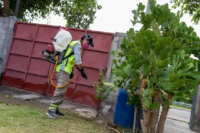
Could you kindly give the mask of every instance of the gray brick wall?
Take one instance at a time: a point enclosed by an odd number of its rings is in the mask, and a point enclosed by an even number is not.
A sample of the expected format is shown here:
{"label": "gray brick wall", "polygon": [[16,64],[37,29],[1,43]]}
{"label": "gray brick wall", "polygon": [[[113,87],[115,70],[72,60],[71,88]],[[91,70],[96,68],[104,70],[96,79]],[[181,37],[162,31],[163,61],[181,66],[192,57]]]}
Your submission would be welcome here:
{"label": "gray brick wall", "polygon": [[[100,115],[106,116],[112,118],[114,115],[116,104],[118,94],[118,90],[117,92],[113,92],[109,95],[105,101],[101,102],[99,111],[100,113]],[[113,39],[111,46],[111,51],[114,50],[118,51],[120,48],[120,46],[124,37],[127,37],[126,33],[120,33],[116,32]],[[106,81],[112,82],[113,81],[111,77],[111,67],[113,66],[113,62],[112,62],[115,57],[114,58],[112,54],[111,55],[110,53],[107,67],[107,71],[105,77]]]}
{"label": "gray brick wall", "polygon": [[14,25],[17,20],[17,18],[13,16],[12,16],[8,18],[2,17],[0,17],[0,52],[1,50],[0,55],[0,74],[2,73],[5,65],[8,54],[8,53],[10,46],[11,40],[13,35],[13,31]]}

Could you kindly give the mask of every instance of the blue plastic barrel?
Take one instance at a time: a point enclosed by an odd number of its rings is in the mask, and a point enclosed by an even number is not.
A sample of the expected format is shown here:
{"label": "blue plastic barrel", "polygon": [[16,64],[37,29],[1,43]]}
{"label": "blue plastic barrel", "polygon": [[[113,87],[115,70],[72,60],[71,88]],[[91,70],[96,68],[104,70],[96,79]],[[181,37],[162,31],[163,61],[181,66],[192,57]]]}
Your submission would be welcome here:
{"label": "blue plastic barrel", "polygon": [[114,117],[114,124],[115,124],[121,127],[126,128],[133,128],[134,112],[134,104],[133,104],[129,106],[127,105],[129,94],[130,93],[126,92],[128,91],[121,88],[119,90],[116,106]]}

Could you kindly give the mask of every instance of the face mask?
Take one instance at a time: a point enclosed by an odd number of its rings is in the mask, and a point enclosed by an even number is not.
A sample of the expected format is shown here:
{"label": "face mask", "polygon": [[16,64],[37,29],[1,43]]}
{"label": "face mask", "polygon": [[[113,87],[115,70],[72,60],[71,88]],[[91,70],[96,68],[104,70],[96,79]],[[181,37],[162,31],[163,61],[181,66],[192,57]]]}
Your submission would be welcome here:
{"label": "face mask", "polygon": [[83,49],[87,49],[88,48],[88,44],[83,44],[82,47]]}

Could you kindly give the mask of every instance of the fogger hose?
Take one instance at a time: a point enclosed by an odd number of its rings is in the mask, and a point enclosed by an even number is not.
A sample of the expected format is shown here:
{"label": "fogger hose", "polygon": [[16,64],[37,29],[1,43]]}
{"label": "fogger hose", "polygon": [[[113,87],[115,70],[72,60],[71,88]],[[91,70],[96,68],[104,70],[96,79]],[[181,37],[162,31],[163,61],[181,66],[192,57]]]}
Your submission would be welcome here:
{"label": "fogger hose", "polygon": [[61,86],[56,86],[53,82],[53,76],[54,72],[56,69],[58,61],[58,54],[55,59],[56,61],[55,65],[50,77],[51,83],[54,87],[58,88],[62,88],[66,86],[75,78],[81,74],[78,74],[76,75],[65,84]]}

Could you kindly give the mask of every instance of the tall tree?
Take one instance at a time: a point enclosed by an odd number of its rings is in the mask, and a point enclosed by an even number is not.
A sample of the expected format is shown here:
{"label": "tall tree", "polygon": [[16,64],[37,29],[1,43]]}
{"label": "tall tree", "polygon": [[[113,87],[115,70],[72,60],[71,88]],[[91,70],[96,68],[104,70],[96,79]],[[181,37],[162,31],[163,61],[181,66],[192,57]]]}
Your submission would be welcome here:
{"label": "tall tree", "polygon": [[190,13],[188,14],[193,15],[192,20],[194,22],[197,24],[199,22],[200,18],[200,1],[198,0],[171,0],[172,4],[173,2],[174,4],[173,8],[181,7],[181,11],[185,13]]}
{"label": "tall tree", "polygon": [[[89,25],[92,24],[94,19],[95,19],[95,15],[96,11],[102,8],[99,4],[98,6],[97,0],[21,0],[19,10],[17,17],[23,21],[28,22],[26,21],[31,21],[40,17],[44,18],[48,17],[50,13],[54,13],[58,15],[62,13],[64,14],[64,18],[68,21],[67,22],[66,26],[74,28],[81,28],[85,29],[89,28]],[[7,17],[8,17],[12,14],[14,14],[16,2],[16,0],[1,0],[0,1],[3,1],[4,4],[3,7],[0,3],[0,16]]]}
{"label": "tall tree", "polygon": [[[138,32],[131,28],[127,32],[127,37],[124,38],[119,51],[117,52],[112,52],[117,58],[113,60],[114,66],[112,70],[114,82],[114,86],[103,82],[103,77],[99,78],[99,83],[95,83],[95,87],[97,94],[97,98],[105,99],[107,95],[106,93],[115,90],[115,86],[117,86],[128,90],[129,94],[129,104],[133,103],[139,108],[143,108],[143,120],[141,120],[142,129],[143,133],[163,133],[166,119],[170,106],[173,102],[174,97],[179,97],[192,96],[196,90],[200,80],[200,73],[196,70],[199,70],[198,66],[199,60],[192,59],[189,55],[199,56],[200,39],[197,35],[192,27],[187,27],[186,23],[179,21],[183,15],[180,12],[174,13],[169,9],[168,4],[162,5],[157,5],[155,0],[149,0],[151,12],[145,15],[145,7],[142,3],[138,4],[138,9],[131,11],[134,15],[132,22],[134,27],[138,23],[142,25],[142,27]],[[162,107],[162,111],[157,124],[157,115],[159,110],[158,108],[160,104]],[[107,86],[110,86],[110,90]]]}

